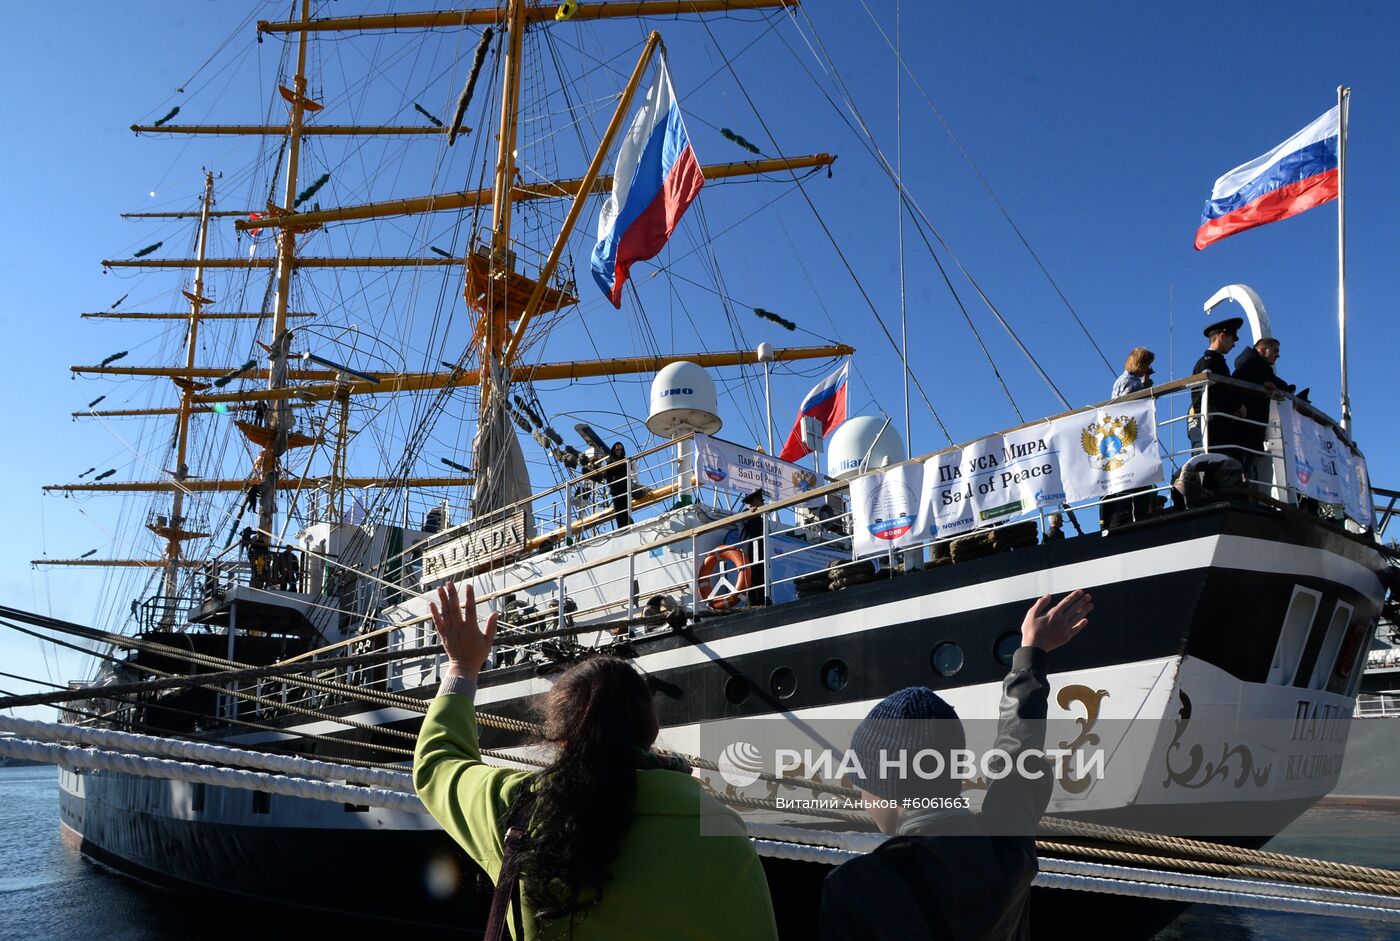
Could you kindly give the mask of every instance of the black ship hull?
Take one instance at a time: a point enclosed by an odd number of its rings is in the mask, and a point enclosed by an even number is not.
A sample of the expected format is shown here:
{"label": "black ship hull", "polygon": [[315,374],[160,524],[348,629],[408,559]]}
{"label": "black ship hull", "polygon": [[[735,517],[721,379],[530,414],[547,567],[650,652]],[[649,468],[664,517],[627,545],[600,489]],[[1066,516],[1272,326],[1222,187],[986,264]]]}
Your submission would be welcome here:
{"label": "black ship hull", "polygon": [[[1301,512],[1222,504],[1114,530],[1108,537],[1086,536],[938,568],[632,638],[624,650],[653,681],[666,741],[681,750],[715,722],[780,714],[798,721],[844,709],[857,712],[894,689],[920,684],[940,689],[963,710],[994,698],[1006,666],[1000,657],[1030,598],[1080,587],[1092,590],[1096,605],[1092,635],[1054,655],[1051,680],[1057,689],[1084,689],[1161,727],[1154,735],[1189,734],[1193,707],[1200,719],[1223,706],[1286,729],[1320,710],[1350,710],[1362,655],[1343,647],[1336,632],[1372,628],[1380,610],[1382,558],[1372,545]],[[62,777],[63,822],[93,857],[150,881],[194,886],[314,909],[331,909],[454,928],[479,923],[485,881],[424,815],[334,805],[211,787],[196,796],[195,785],[65,770]],[[1251,821],[1231,842],[1261,844],[1330,790],[1337,776],[1326,761],[1308,763],[1322,772],[1295,775],[1287,732],[1279,742],[1254,742],[1253,768],[1207,775],[1170,757],[1179,741],[1160,739],[1130,788],[1087,799],[1056,798],[1051,813],[1136,827],[1155,819],[1174,832],[1229,837],[1228,820]],[[377,732],[292,717],[276,732],[230,732],[229,740],[267,750],[292,750],[333,759],[385,760],[371,745],[405,745],[382,729],[415,732],[420,714],[403,708],[326,703],[323,711],[376,726]],[[482,711],[528,719],[532,695],[549,686],[552,668],[522,665],[485,672],[478,701]],[[814,915],[819,868],[768,862],[785,925],[805,926]],[[942,677],[929,663],[932,648],[951,642],[963,652],[961,669]],[[430,698],[436,677],[426,670],[400,692]],[[506,749],[523,743],[518,737],[491,732],[482,745]],[[833,661],[845,665],[843,686],[822,682]],[[1306,623],[1296,623],[1299,593],[1312,599]],[[1337,754],[1346,746],[1344,724],[1326,747]]]}

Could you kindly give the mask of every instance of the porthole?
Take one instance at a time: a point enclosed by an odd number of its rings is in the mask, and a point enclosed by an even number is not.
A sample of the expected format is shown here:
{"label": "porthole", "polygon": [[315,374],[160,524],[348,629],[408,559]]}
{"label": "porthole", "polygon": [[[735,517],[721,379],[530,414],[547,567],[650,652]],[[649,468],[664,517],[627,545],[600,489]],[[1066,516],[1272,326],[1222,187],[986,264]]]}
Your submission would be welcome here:
{"label": "porthole", "polygon": [[725,684],[725,695],[728,702],[734,705],[739,705],[746,701],[750,692],[750,684],[746,678],[738,675],[729,677]]}
{"label": "porthole", "polygon": [[950,641],[940,643],[933,648],[930,657],[930,663],[934,671],[943,677],[951,677],[960,671],[964,663],[964,655],[959,645]]}
{"label": "porthole", "polygon": [[832,692],[840,691],[846,686],[849,678],[849,670],[847,664],[839,659],[830,659],[821,667],[821,680],[823,687]]}
{"label": "porthole", "polygon": [[797,684],[796,677],[794,671],[787,667],[781,667],[773,671],[770,678],[770,688],[774,696],[780,699],[788,699],[795,693]]}
{"label": "porthole", "polygon": [[1008,632],[999,636],[995,642],[993,651],[996,658],[1003,666],[1009,669],[1012,663],[1013,655],[1021,645],[1019,632]]}

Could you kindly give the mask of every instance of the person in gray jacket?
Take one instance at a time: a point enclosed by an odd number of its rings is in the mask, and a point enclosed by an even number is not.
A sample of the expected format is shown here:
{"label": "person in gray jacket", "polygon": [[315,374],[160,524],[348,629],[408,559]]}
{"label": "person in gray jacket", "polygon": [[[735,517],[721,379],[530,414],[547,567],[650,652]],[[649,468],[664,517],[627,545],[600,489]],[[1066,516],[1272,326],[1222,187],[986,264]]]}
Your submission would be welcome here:
{"label": "person in gray jacket", "polygon": [[[965,733],[954,709],[931,689],[916,687],[898,691],[877,704],[856,731],[851,746],[861,765],[861,785],[876,826],[893,837],[872,853],[841,865],[826,876],[821,901],[821,938],[830,941],[890,939],[1024,939],[1029,937],[1029,891],[1038,869],[1034,839],[1036,826],[1048,803],[1055,778],[1043,755],[1049,686],[1046,674],[1046,655],[1081,632],[1093,607],[1090,595],[1076,589],[1055,605],[1048,594],[1036,601],[1022,620],[1021,641],[1003,685],[996,749],[1006,753],[1013,767],[1010,773],[990,781],[980,813],[969,813],[961,797],[961,781],[948,773],[952,751],[965,748]],[[945,757],[942,774],[929,778],[897,773],[879,774],[883,756],[932,748]]]}

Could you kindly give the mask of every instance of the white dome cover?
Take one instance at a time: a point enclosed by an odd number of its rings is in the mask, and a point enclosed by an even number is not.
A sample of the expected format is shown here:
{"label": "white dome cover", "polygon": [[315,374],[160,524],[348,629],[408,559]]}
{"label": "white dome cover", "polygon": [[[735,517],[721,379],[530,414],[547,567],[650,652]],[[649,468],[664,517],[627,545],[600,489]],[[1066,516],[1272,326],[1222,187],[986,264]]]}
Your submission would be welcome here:
{"label": "white dome cover", "polygon": [[661,437],[674,438],[693,432],[712,434],[721,429],[723,423],[717,412],[717,399],[715,382],[703,367],[691,361],[678,361],[667,365],[658,372],[651,387],[648,429]]}
{"label": "white dome cover", "polygon": [[828,473],[838,479],[848,479],[868,470],[902,462],[905,458],[904,445],[892,422],[873,416],[856,416],[845,421],[832,432],[827,450]]}

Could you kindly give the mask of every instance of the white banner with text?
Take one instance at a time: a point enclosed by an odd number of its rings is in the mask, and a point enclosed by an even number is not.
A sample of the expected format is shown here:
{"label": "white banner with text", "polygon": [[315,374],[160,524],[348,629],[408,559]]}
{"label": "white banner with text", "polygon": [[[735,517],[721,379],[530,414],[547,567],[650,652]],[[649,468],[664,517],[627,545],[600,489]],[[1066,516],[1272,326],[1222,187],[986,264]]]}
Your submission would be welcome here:
{"label": "white banner with text", "polygon": [[1102,498],[1109,494],[1154,484],[1162,480],[1162,464],[1158,446],[1154,402],[1150,399],[1110,405],[981,439],[966,446],[858,478],[851,485],[856,554],[864,555],[955,535],[1044,508]]}
{"label": "white banner with text", "polygon": [[1367,527],[1372,526],[1372,498],[1365,459],[1346,445],[1331,425],[1318,421],[1296,409],[1290,401],[1276,403],[1285,446],[1284,451],[1288,485],[1297,492],[1324,503],[1343,506],[1346,516]]}
{"label": "white banner with text", "polygon": [[760,452],[702,434],[696,434],[694,439],[695,471],[697,483],[747,494],[762,488],[767,502],[779,500],[813,489],[817,482],[815,473],[811,470]]}

